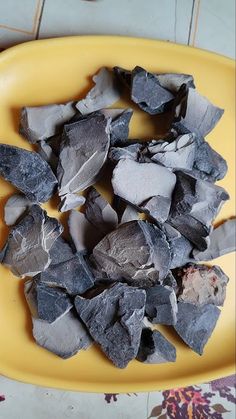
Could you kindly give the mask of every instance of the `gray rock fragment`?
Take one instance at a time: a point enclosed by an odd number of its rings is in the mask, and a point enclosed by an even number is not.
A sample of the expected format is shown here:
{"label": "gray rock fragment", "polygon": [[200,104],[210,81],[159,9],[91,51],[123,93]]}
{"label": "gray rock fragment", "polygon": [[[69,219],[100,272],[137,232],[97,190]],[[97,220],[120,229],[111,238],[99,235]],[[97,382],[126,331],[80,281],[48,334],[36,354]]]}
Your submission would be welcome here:
{"label": "gray rock fragment", "polygon": [[90,252],[99,242],[102,239],[103,235],[100,230],[99,230],[92,224],[87,220],[84,214],[78,211],[72,210],[70,213],[68,220],[68,223],[70,235],[77,252]]}
{"label": "gray rock fragment", "polygon": [[130,221],[139,220],[139,213],[134,207],[130,205],[126,205],[126,206],[121,218],[120,224],[123,224]]}
{"label": "gray rock fragment", "polygon": [[124,69],[118,66],[115,66],[113,69],[115,75],[120,82],[126,86],[126,87],[131,88],[131,71]]}
{"label": "gray rock fragment", "polygon": [[188,134],[178,136],[174,141],[170,142],[163,141],[165,142],[158,141],[152,142],[148,147],[148,151],[152,154],[151,160],[159,163],[166,167],[173,168],[178,168],[188,170],[192,170],[195,159],[195,155],[196,143],[194,134]]}
{"label": "gray rock fragment", "polygon": [[61,212],[65,212],[73,209],[84,204],[85,203],[85,199],[82,195],[72,194],[66,194],[66,195],[59,197],[61,198],[61,202],[59,206],[59,211]]}
{"label": "gray rock fragment", "polygon": [[50,167],[47,162],[43,160],[39,154],[16,147],[4,144],[0,144],[0,176],[4,177],[8,181],[26,195],[27,199],[33,202],[46,202],[51,198],[55,191],[57,184],[57,180]]}
{"label": "gray rock fragment", "polygon": [[223,114],[223,110],[215,106],[205,97],[201,95],[193,88],[189,88],[187,107],[187,111],[185,117],[180,121],[186,128],[200,136],[205,137],[215,126]]}
{"label": "gray rock fragment", "polygon": [[132,221],[121,225],[115,230],[103,238],[95,247],[92,255],[90,259],[100,273],[102,278],[107,278],[119,281],[123,279],[131,285],[138,286],[148,287],[165,278],[169,270],[171,261],[170,254],[170,250],[164,234],[160,229],[149,223],[140,220],[138,221]]}
{"label": "gray rock fragment", "polygon": [[110,137],[111,146],[122,145],[120,144],[126,143],[129,135],[129,125],[131,118],[133,114],[133,110],[131,109],[105,109],[101,111],[106,117],[108,117],[112,118],[112,121],[110,126],[110,130],[111,138]]}
{"label": "gray rock fragment", "polygon": [[28,276],[34,276],[48,268],[50,261],[49,251],[57,237],[62,233],[63,229],[59,222],[55,219],[46,216],[46,212],[36,205],[32,205],[27,213],[18,224],[11,229],[8,239],[3,263],[10,268],[14,275],[21,277]]}
{"label": "gray rock fragment", "polygon": [[159,364],[169,362],[176,362],[176,350],[174,346],[158,331],[153,331],[147,327],[142,330],[140,345],[136,359],[141,362],[149,364]]}
{"label": "gray rock fragment", "polygon": [[81,100],[76,103],[76,107],[81,113],[81,114],[85,115],[90,113],[112,105],[120,99],[120,89],[116,79],[113,74],[113,73],[103,66],[99,71],[97,75],[93,76],[93,80],[95,85],[89,92],[85,98]]}
{"label": "gray rock fragment", "polygon": [[155,220],[160,223],[164,223],[168,218],[171,205],[171,199],[166,197],[160,196],[155,196],[140,205],[140,209],[144,212],[146,213]]}
{"label": "gray rock fragment", "polygon": [[140,163],[127,159],[123,160],[120,160],[113,171],[112,183],[113,189],[115,194],[126,200],[126,201],[138,206],[147,200],[155,196],[160,196],[168,198],[171,198],[175,186],[176,180],[175,174],[163,167],[154,163]]}
{"label": "gray rock fragment", "polygon": [[178,92],[179,88],[184,84],[189,88],[195,88],[193,77],[192,75],[177,73],[165,73],[163,74],[156,74],[156,77],[158,81],[163,88],[167,89],[174,94]]}
{"label": "gray rock fragment", "polygon": [[180,302],[178,304],[178,321],[174,327],[176,331],[186,344],[193,350],[200,355],[202,355],[205,346],[207,342],[211,336],[213,331],[215,327],[220,314],[219,308],[214,305],[209,304],[198,306],[192,304]]}
{"label": "gray rock fragment", "polygon": [[85,215],[88,221],[101,231],[101,233],[105,235],[116,228],[118,224],[118,217],[116,212],[111,206],[100,194],[96,189],[92,187],[88,193],[86,199],[85,211]]}
{"label": "gray rock fragment", "polygon": [[197,143],[194,161],[193,168],[194,173],[198,175],[201,179],[213,182],[220,180],[224,178],[227,172],[228,168],[227,163],[224,158],[211,147],[208,142],[205,141],[204,138],[198,137],[196,139]]}
{"label": "gray rock fragment", "polygon": [[208,237],[212,229],[212,223],[223,204],[230,197],[224,189],[209,182],[197,179],[186,173],[180,171],[176,171],[177,180],[175,190],[173,194],[171,210],[169,220],[170,224],[195,245],[201,251],[206,249],[208,244]]}
{"label": "gray rock fragment", "polygon": [[214,304],[219,306],[223,306],[225,300],[226,294],[226,287],[229,279],[224,273],[220,267],[215,265],[211,267],[204,265],[189,264],[182,269],[178,269],[178,277],[181,281],[180,290],[178,294],[178,301],[189,303],[197,305],[210,304]]}
{"label": "gray rock fragment", "polygon": [[122,147],[114,146],[116,147],[111,147],[108,154],[108,159],[115,163],[123,159],[128,159],[132,160],[137,161],[139,160],[140,152],[141,152],[142,144],[140,143],[136,143],[134,144],[130,144]]}
{"label": "gray rock fragment", "polygon": [[171,287],[167,286],[160,285],[156,285],[146,290],[147,297],[146,300],[145,312],[149,320],[154,324],[159,324],[172,325],[176,324],[177,320],[177,311],[178,313],[177,302],[175,292]]}
{"label": "gray rock fragment", "polygon": [[64,194],[79,192],[95,183],[96,178],[100,171],[106,160],[110,141],[109,127],[110,121],[100,114],[92,114],[73,123],[64,126],[63,136],[64,140],[61,147],[57,172],[59,184],[59,195],[66,195]]}
{"label": "gray rock fragment", "polygon": [[69,295],[73,295],[82,294],[94,285],[94,278],[90,269],[87,263],[82,254],[77,253],[70,259],[52,266],[50,265],[45,272],[42,272],[39,278],[40,281],[45,284],[52,287],[58,287],[66,290]]}
{"label": "gray rock fragment", "polygon": [[79,296],[75,297],[75,307],[80,317],[87,327],[91,336],[100,346],[102,350],[115,365],[120,368],[125,368],[130,361],[136,357],[138,350],[140,341],[142,326],[142,322],[144,315],[145,297],[145,291],[122,284],[118,283],[107,289],[97,296],[89,300]]}
{"label": "gray rock fragment", "polygon": [[24,107],[21,112],[20,125],[20,133],[27,138],[28,141],[33,144],[40,141],[45,140],[61,131],[64,124],[75,114],[74,102],[69,102],[65,104],[55,104],[42,106],[32,107]]}
{"label": "gray rock fragment", "polygon": [[38,149],[37,151],[40,156],[49,164],[52,169],[55,174],[56,172],[56,171],[58,163],[58,156],[56,156],[52,148],[49,143],[44,140],[38,142]]}
{"label": "gray rock fragment", "polygon": [[166,277],[163,281],[162,285],[165,286],[167,286],[171,288],[175,291],[175,294],[179,293],[178,292],[179,286],[176,280],[171,271],[170,271]]}
{"label": "gray rock fragment", "polygon": [[136,67],[132,72],[131,87],[131,99],[143,110],[151,115],[155,114],[162,113],[170,109],[173,103],[173,94],[169,91],[163,88],[160,84],[157,77],[153,74],[148,72],[140,67]]}
{"label": "gray rock fragment", "polygon": [[4,208],[4,218],[6,225],[11,226],[15,224],[18,220],[32,204],[24,195],[17,194],[13,194],[7,201]]}
{"label": "gray rock fragment", "polygon": [[171,262],[170,269],[173,269],[178,267],[183,266],[190,261],[193,248],[194,247],[192,243],[186,238],[177,230],[173,227],[167,223],[162,224],[162,228],[165,234],[166,234],[167,240],[169,244],[171,253]]}
{"label": "gray rock fragment", "polygon": [[61,236],[59,236],[52,246],[49,252],[50,257],[51,261],[51,266],[57,265],[64,262],[69,260],[74,257],[75,253],[67,241]]}
{"label": "gray rock fragment", "polygon": [[209,236],[210,242],[208,247],[205,251],[201,252],[196,249],[195,248],[193,252],[193,256],[196,261],[206,261],[211,260],[224,255],[236,251],[236,218],[230,219],[226,221],[222,224],[215,228]]}

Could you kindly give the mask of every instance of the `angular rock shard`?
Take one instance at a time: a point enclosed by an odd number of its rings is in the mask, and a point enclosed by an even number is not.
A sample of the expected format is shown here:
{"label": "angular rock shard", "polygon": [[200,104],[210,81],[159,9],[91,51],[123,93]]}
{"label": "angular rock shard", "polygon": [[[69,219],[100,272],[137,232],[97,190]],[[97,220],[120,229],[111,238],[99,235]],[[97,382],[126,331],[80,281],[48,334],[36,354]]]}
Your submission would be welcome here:
{"label": "angular rock shard", "polygon": [[71,238],[77,252],[83,252],[88,253],[92,251],[93,249],[99,242],[102,239],[103,235],[100,230],[99,230],[92,224],[87,220],[84,214],[78,211],[72,210],[70,213],[68,221],[69,231]]}
{"label": "angular rock shard", "polygon": [[178,321],[174,327],[176,331],[186,344],[193,350],[200,355],[202,355],[205,346],[212,334],[215,327],[220,314],[219,308],[214,305],[209,304],[198,306],[189,303],[179,302],[178,305]]}
{"label": "angular rock shard", "polygon": [[85,203],[85,199],[82,195],[72,194],[67,194],[63,196],[61,196],[61,202],[59,206],[59,211],[61,212],[65,212],[73,209],[84,204]]}
{"label": "angular rock shard", "polygon": [[63,229],[59,222],[55,219],[46,216],[46,212],[36,205],[32,205],[27,213],[18,224],[11,229],[8,239],[5,254],[3,259],[3,263],[10,268],[14,275],[21,277],[28,276],[34,276],[47,268],[51,262],[49,252],[55,240],[59,237],[63,230]]}
{"label": "angular rock shard", "polygon": [[39,319],[37,310],[36,295],[33,281],[27,281],[25,284],[25,297],[29,307],[32,316],[33,330],[33,335],[38,345],[54,353],[64,359],[66,359],[76,354],[79,350],[88,348],[91,344],[92,340],[85,327],[79,319],[76,313],[73,309],[66,313],[56,321],[52,323],[47,322]]}
{"label": "angular rock shard", "polygon": [[130,205],[126,205],[126,206],[121,218],[120,224],[123,224],[130,221],[139,220],[139,213],[135,208]]}
{"label": "angular rock shard", "polygon": [[152,161],[157,162],[168,168],[178,168],[188,170],[192,170],[195,159],[195,155],[196,143],[194,134],[188,134],[178,136],[174,141],[170,142],[153,141],[148,147],[148,151],[151,153],[152,157],[151,156]]}
{"label": "angular rock shard", "polygon": [[166,277],[163,281],[162,285],[165,286],[167,286],[173,289],[176,295],[178,292],[179,286],[174,276],[171,271],[170,271]]}
{"label": "angular rock shard", "polygon": [[50,265],[45,272],[42,272],[39,278],[41,282],[49,286],[54,287],[59,287],[67,291],[68,294],[74,296],[72,295],[82,294],[94,285],[94,278],[88,265],[82,254],[76,254],[70,259],[52,266]]}
{"label": "angular rock shard", "polygon": [[107,278],[115,280],[124,280],[131,285],[143,287],[148,287],[165,278],[168,272],[171,261],[170,254],[170,250],[164,234],[160,229],[149,223],[140,220],[138,221],[132,221],[121,225],[115,230],[103,238],[94,249],[90,259],[100,273],[102,278]]}
{"label": "angular rock shard", "polygon": [[145,291],[122,284],[115,284],[97,296],[89,300],[79,296],[75,297],[75,307],[80,317],[88,329],[90,334],[93,338],[100,346],[102,350],[111,361],[119,368],[125,368],[130,361],[136,357],[139,346],[142,328],[142,322],[144,314],[145,298]]}
{"label": "angular rock shard", "polygon": [[58,156],[56,156],[52,148],[49,143],[49,142],[43,140],[38,143],[38,149],[37,151],[40,156],[49,164],[52,169],[54,173],[56,173],[58,162]]}
{"label": "angular rock shard", "polygon": [[0,175],[15,186],[18,189],[26,195],[27,199],[33,202],[46,202],[51,198],[55,191],[57,184],[57,180],[50,167],[47,162],[43,160],[41,156],[37,153],[28,151],[20,148],[4,144],[0,144]]}
{"label": "angular rock shard", "polygon": [[20,127],[19,132],[31,143],[35,143],[40,141],[45,140],[61,131],[64,124],[74,115],[75,111],[74,102],[69,102],[65,104],[55,104],[42,106],[32,107],[24,107],[21,112]]}
{"label": "angular rock shard", "polygon": [[188,74],[174,73],[164,73],[162,74],[156,74],[156,77],[161,86],[174,94],[176,94],[181,86],[184,84],[189,88],[195,88],[193,76]]}
{"label": "angular rock shard", "polygon": [[32,204],[24,195],[17,194],[13,194],[7,201],[4,208],[4,218],[6,225],[10,226],[14,225],[25,212]]}
{"label": "angular rock shard", "polygon": [[112,121],[110,126],[110,130],[111,138],[110,137],[111,146],[115,146],[120,145],[127,142],[129,134],[129,125],[131,118],[133,114],[133,110],[131,109],[104,109],[100,112],[102,113],[108,118],[112,118]]}
{"label": "angular rock shard", "polygon": [[174,346],[158,331],[153,331],[149,328],[143,328],[141,336],[140,346],[138,352],[136,359],[141,362],[149,364],[159,364],[169,362],[176,362],[176,350]]}
{"label": "angular rock shard", "polygon": [[194,245],[177,230],[173,227],[167,223],[164,223],[161,227],[163,231],[166,235],[168,243],[169,243],[171,255],[171,262],[170,269],[173,269],[178,267],[183,266],[191,260],[191,255]]}
{"label": "angular rock shard", "polygon": [[64,126],[63,136],[64,140],[61,147],[57,172],[59,183],[59,196],[69,193],[73,193],[81,191],[95,183],[96,178],[100,171],[106,160],[110,141],[109,127],[110,121],[100,114],[92,114],[73,123]]}
{"label": "angular rock shard", "polygon": [[70,310],[73,306],[68,295],[63,291],[61,289],[57,288],[50,287],[44,284],[39,281],[35,280],[32,286],[32,292],[36,296],[37,316],[38,318],[47,322],[50,323],[57,321]]}
{"label": "angular rock shard", "polygon": [[115,163],[123,159],[128,159],[132,160],[137,161],[139,160],[142,147],[143,147],[141,143],[136,143],[132,144],[132,143],[125,146],[120,147],[116,146],[115,147],[111,147],[108,154],[108,159]]}
{"label": "angular rock shard", "polygon": [[174,97],[172,93],[161,86],[157,78],[154,74],[148,72],[140,67],[136,67],[132,72],[131,83],[131,99],[143,110],[148,113],[152,115],[165,112],[170,109],[173,102]]}
{"label": "angular rock shard", "polygon": [[171,198],[176,182],[176,178],[174,174],[166,168],[154,163],[140,163],[126,159],[118,162],[113,172],[112,183],[114,193],[128,202],[138,206],[154,196],[159,196],[169,198]]}
{"label": "angular rock shard", "polygon": [[55,241],[52,246],[49,252],[50,257],[51,261],[51,267],[67,261],[73,258],[75,254],[75,253],[67,241],[61,236],[59,236]]}
{"label": "angular rock shard", "polygon": [[224,202],[230,197],[224,189],[209,182],[197,179],[186,173],[180,171],[176,171],[177,180],[175,189],[173,196],[169,220],[170,224],[175,228],[189,240],[196,245],[199,250],[205,250],[207,247],[208,237],[212,229],[212,223]]}
{"label": "angular rock shard", "polygon": [[196,261],[206,261],[211,260],[224,255],[236,251],[236,218],[230,219],[226,221],[222,224],[215,228],[209,236],[210,242],[208,247],[205,251],[201,252],[195,249],[193,252],[193,256]]}
{"label": "angular rock shard", "polygon": [[149,320],[154,324],[159,324],[172,325],[176,324],[177,320],[177,311],[178,313],[177,302],[175,292],[171,287],[167,286],[160,285],[156,285],[146,290],[147,297],[146,299],[145,312]]}
{"label": "angular rock shard", "polygon": [[196,138],[197,143],[194,161],[193,167],[194,173],[196,173],[201,179],[213,182],[220,180],[224,178],[227,172],[228,168],[227,163],[224,158],[211,147],[207,141],[200,137]]}
{"label": "angular rock shard", "polygon": [[200,136],[205,137],[215,126],[223,114],[223,110],[215,106],[205,97],[201,95],[193,88],[189,88],[188,100],[187,105],[187,111],[185,117],[180,122],[190,131],[195,133]]}
{"label": "angular rock shard", "polygon": [[106,68],[104,67],[100,69],[97,75],[93,76],[93,80],[95,85],[89,92],[85,98],[81,100],[76,103],[76,107],[81,113],[81,114],[85,115],[90,113],[112,105],[120,99],[120,88],[118,83],[112,72],[111,72]]}
{"label": "angular rock shard", "polygon": [[155,196],[145,202],[144,201],[140,207],[140,210],[146,213],[152,218],[158,222],[160,223],[164,223],[168,218],[171,205],[171,199],[166,197],[160,196]]}
{"label": "angular rock shard", "polygon": [[179,269],[177,275],[178,278],[181,282],[180,289],[178,295],[178,301],[189,303],[197,305],[210,304],[214,304],[218,306],[223,306],[225,300],[226,294],[226,288],[229,278],[225,274],[220,267],[215,265],[211,267],[204,265],[190,264],[183,268],[184,269]]}
{"label": "angular rock shard", "polygon": [[129,88],[131,87],[131,71],[124,69],[118,66],[115,66],[113,69],[115,75],[120,82],[124,85]]}
{"label": "angular rock shard", "polygon": [[88,193],[86,199],[85,211],[85,215],[88,221],[101,231],[101,233],[105,235],[116,228],[118,224],[118,217],[116,212],[111,206],[100,194],[96,189],[92,187]]}

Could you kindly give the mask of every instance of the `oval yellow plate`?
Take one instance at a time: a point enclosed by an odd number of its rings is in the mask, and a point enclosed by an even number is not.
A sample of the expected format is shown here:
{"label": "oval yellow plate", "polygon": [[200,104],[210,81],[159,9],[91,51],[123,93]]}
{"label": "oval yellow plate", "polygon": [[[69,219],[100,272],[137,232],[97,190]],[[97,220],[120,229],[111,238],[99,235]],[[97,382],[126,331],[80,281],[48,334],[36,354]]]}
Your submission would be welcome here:
{"label": "oval yellow plate", "polygon": [[[235,207],[234,198],[234,163],[235,150],[234,119],[235,115],[234,102],[235,83],[233,62],[223,57],[192,48],[156,41],[117,37],[70,37],[58,39],[37,41],[21,45],[0,54],[0,141],[30,149],[29,145],[18,133],[18,118],[20,108],[25,105],[36,105],[60,102],[82,97],[91,85],[91,76],[102,66],[110,67],[117,65],[127,68],[139,65],[156,72],[181,72],[193,74],[198,89],[214,103],[225,109],[225,114],[217,126],[207,138],[215,149],[223,155],[229,166],[229,171],[226,177],[221,183],[230,193],[231,199],[224,207],[218,220],[233,216]],[[87,351],[83,351],[68,360],[63,360],[36,345],[31,335],[31,319],[23,296],[23,281],[16,278],[4,267],[0,266],[0,315],[1,323],[0,346],[0,373],[12,378],[41,385],[84,391],[111,392],[127,392],[156,390],[207,381],[222,376],[228,375],[234,372],[234,341],[235,291],[234,256],[231,254],[216,260],[230,278],[225,305],[216,328],[201,357],[186,347],[175,334],[165,329],[164,333],[177,346],[177,363],[148,366],[133,360],[125,370],[116,369],[95,346]],[[131,129],[131,137],[147,138],[155,134],[156,128],[144,113],[136,112]],[[0,183],[0,247],[4,243],[8,230],[3,222],[3,211],[5,202],[15,189],[1,178]],[[55,204],[51,203],[46,206],[50,215],[56,215]],[[118,104],[125,107],[125,101]],[[66,220],[67,214],[62,219]]]}

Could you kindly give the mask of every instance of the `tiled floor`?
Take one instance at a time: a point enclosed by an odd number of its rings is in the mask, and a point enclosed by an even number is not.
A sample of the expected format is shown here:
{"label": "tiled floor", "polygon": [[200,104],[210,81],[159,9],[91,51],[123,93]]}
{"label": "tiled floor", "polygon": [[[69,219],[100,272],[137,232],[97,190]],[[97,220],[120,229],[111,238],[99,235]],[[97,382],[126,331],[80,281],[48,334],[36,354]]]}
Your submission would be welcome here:
{"label": "tiled floor", "polygon": [[[94,0],[0,0],[0,49],[29,40],[48,37],[81,34],[114,34],[162,39],[208,49],[231,57],[235,57],[235,0]],[[138,419],[157,418],[161,419],[174,418],[200,418],[235,419],[235,378],[231,377],[208,384],[164,392],[115,395],[117,394],[93,394],[66,392],[22,384],[0,377],[0,419],[7,419],[108,419]],[[175,411],[174,416],[167,412],[166,405],[171,396],[171,405]],[[179,397],[182,403],[176,402]],[[198,403],[191,403],[196,399]]]}
{"label": "tiled floor", "polygon": [[33,39],[58,36],[81,34],[113,34],[155,38],[196,46],[220,53],[231,57],[235,57],[235,0],[116,0],[20,0],[0,0],[0,48]]}

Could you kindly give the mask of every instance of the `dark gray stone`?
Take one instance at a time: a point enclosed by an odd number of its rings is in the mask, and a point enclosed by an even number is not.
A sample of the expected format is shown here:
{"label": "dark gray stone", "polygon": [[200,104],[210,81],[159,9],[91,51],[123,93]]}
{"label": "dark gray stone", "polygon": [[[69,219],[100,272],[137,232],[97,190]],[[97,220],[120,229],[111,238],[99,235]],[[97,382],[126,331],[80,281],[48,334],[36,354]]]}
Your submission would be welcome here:
{"label": "dark gray stone", "polygon": [[165,278],[169,270],[171,261],[169,245],[163,232],[157,227],[144,221],[132,221],[121,225],[115,230],[103,238],[94,249],[90,259],[100,273],[102,278],[108,278],[119,281],[123,279],[131,285],[148,287]]}
{"label": "dark gray stone", "polygon": [[171,262],[170,269],[174,269],[178,267],[183,266],[191,260],[191,255],[194,245],[186,238],[176,229],[167,223],[164,223],[161,227],[163,231],[166,235],[170,248],[171,254]]}
{"label": "dark gray stone", "polygon": [[136,144],[132,144],[121,147],[116,146],[110,148],[108,155],[109,160],[110,160],[115,163],[122,159],[130,159],[136,161],[138,161],[142,147],[142,143],[134,143]]}
{"label": "dark gray stone", "polygon": [[142,332],[139,350],[136,359],[141,362],[149,364],[159,364],[169,362],[176,362],[176,350],[174,346],[158,331],[153,331],[148,328],[143,328]]}
{"label": "dark gray stone", "polygon": [[40,281],[45,284],[49,286],[58,287],[62,288],[67,291],[68,294],[72,295],[83,294],[87,290],[93,286],[94,282],[94,278],[89,267],[87,263],[82,255],[78,253],[68,260],[48,267],[47,270],[40,275]]}
{"label": "dark gray stone", "polygon": [[211,267],[206,265],[188,264],[185,268],[179,269],[177,274],[178,280],[181,283],[180,288],[178,295],[178,301],[189,303],[197,305],[210,304],[214,304],[220,306],[222,306],[224,303],[226,295],[226,288],[229,278],[225,274],[220,267],[215,265]]}
{"label": "dark gray stone", "polygon": [[49,252],[51,261],[51,266],[60,264],[61,263],[65,262],[71,259],[75,256],[75,253],[69,244],[64,238],[60,236],[57,239],[52,246]]}
{"label": "dark gray stone", "polygon": [[131,85],[131,99],[143,110],[148,113],[152,115],[165,112],[165,111],[170,110],[173,103],[173,99],[174,97],[172,93],[161,86],[157,78],[154,74],[148,72],[140,67],[136,67],[132,72]]}
{"label": "dark gray stone", "polygon": [[53,195],[57,185],[57,180],[50,167],[47,162],[43,160],[41,156],[37,153],[29,151],[16,147],[4,144],[0,144],[0,175],[15,186],[18,189],[26,195],[27,199],[33,202],[47,202]]}
{"label": "dark gray stone", "polygon": [[104,115],[96,113],[82,118],[75,122],[64,126],[63,137],[63,141],[61,147],[57,172],[59,184],[59,195],[65,195],[69,193],[73,193],[82,191],[96,182],[97,177],[106,160],[110,142],[109,126],[110,122]]}
{"label": "dark gray stone", "polygon": [[112,119],[111,128],[111,145],[113,146],[121,143],[127,141],[129,134],[129,125],[131,118],[133,114],[133,110],[131,109],[124,109],[126,110],[122,110],[121,114],[116,117]]}
{"label": "dark gray stone", "polygon": [[193,168],[193,172],[199,177],[204,180],[214,182],[220,180],[224,178],[227,172],[228,168],[227,163],[224,158],[211,147],[208,142],[201,137],[196,137],[196,143],[197,143],[194,161]]}
{"label": "dark gray stone", "polygon": [[18,224],[11,229],[8,239],[5,254],[3,259],[3,263],[10,268],[14,275],[22,277],[27,276],[33,276],[47,269],[51,261],[49,252],[53,244],[63,231],[61,224],[55,219],[48,217],[45,212],[37,205],[32,205],[27,213]]}
{"label": "dark gray stone", "polygon": [[174,276],[171,271],[170,271],[166,277],[163,281],[162,285],[165,286],[171,287],[175,292],[175,294],[177,294],[179,287],[179,286]]}
{"label": "dark gray stone", "polygon": [[174,227],[200,250],[206,250],[208,243],[208,237],[212,229],[212,223],[219,211],[224,201],[228,200],[229,196],[224,189],[209,182],[194,178],[189,174],[180,171],[176,171],[177,180],[172,200],[172,204],[169,219],[169,223]]}
{"label": "dark gray stone", "polygon": [[166,197],[160,196],[155,196],[140,205],[140,210],[147,214],[152,218],[158,222],[160,223],[164,223],[168,218],[171,205],[171,199]]}
{"label": "dark gray stone", "polygon": [[136,357],[138,350],[140,341],[146,296],[145,291],[119,283],[114,285],[97,296],[89,300],[79,296],[75,297],[75,307],[80,317],[87,327],[92,337],[100,346],[102,350],[115,365],[120,368],[125,368],[130,361]]}
{"label": "dark gray stone", "polygon": [[118,217],[116,212],[111,206],[108,201],[105,200],[96,189],[92,187],[89,191],[86,198],[85,211],[85,215],[88,221],[101,231],[102,234],[105,235],[113,230],[117,227],[118,223]]}
{"label": "dark gray stone", "polygon": [[177,313],[178,309],[177,306],[177,302],[175,292],[171,287],[167,286],[160,285],[156,285],[146,290],[147,297],[146,301],[145,312],[149,320],[154,324],[159,324],[172,325],[176,324],[177,320]]}
{"label": "dark gray stone", "polygon": [[219,308],[214,305],[210,304],[199,306],[187,303],[179,302],[178,305],[178,321],[174,327],[176,331],[186,344],[193,350],[200,355],[202,355],[205,346],[212,334],[215,327],[220,314]]}
{"label": "dark gray stone", "polygon": [[70,310],[73,306],[68,295],[62,290],[47,286],[39,281],[35,281],[35,287],[37,307],[38,317],[40,319],[49,322],[47,323],[52,323],[57,320]]}

